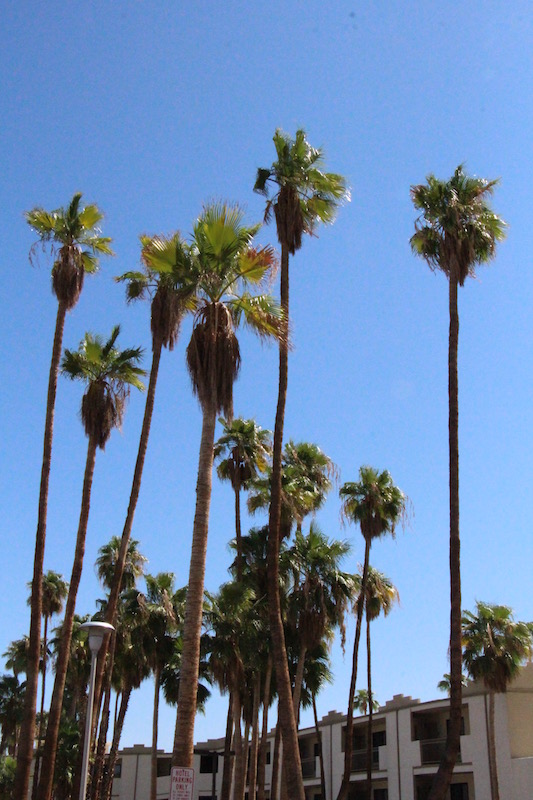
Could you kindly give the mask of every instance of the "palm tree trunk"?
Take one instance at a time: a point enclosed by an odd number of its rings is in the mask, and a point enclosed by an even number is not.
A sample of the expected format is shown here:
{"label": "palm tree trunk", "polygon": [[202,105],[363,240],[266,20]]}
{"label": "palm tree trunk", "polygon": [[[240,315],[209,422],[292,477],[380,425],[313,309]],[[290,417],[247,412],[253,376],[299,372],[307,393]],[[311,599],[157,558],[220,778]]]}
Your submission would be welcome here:
{"label": "palm tree trunk", "polygon": [[240,487],[235,489],[235,524],[236,528],[237,564],[237,581],[242,582],[242,537],[241,524],[240,501]]}
{"label": "palm tree trunk", "polygon": [[269,653],[264,683],[263,702],[263,715],[261,740],[259,752],[257,775],[257,783],[258,787],[257,800],[265,800],[265,782],[266,758],[268,743],[268,713],[270,702],[270,691],[272,672],[273,667],[271,654]]}
{"label": "palm tree trunk", "polygon": [[280,767],[282,743],[281,727],[279,723],[279,705],[278,707],[278,720],[276,727],[274,742],[274,749],[272,763],[272,771],[270,795],[270,800],[278,800],[280,784]]}
{"label": "palm tree trunk", "polygon": [[257,773],[258,756],[259,734],[259,715],[261,684],[261,673],[259,670],[254,683],[253,710],[252,717],[252,736],[250,748],[250,761],[248,785],[248,796],[249,800],[255,800],[256,795]]}
{"label": "palm tree trunk", "polygon": [[101,800],[110,800],[115,768],[123,725],[132,689],[129,685],[124,691],[122,695],[119,712],[113,734],[113,738],[106,769],[102,785]]}
{"label": "palm tree trunk", "polygon": [[366,757],[367,788],[366,786],[367,800],[372,800],[372,774],[373,748],[372,735],[373,713],[372,683],[371,676],[371,652],[370,629],[370,620],[368,616],[368,608],[366,617],[367,637],[367,684],[368,706],[367,752]]}
{"label": "palm tree trunk", "polygon": [[150,800],[156,800],[157,796],[157,752],[158,722],[159,695],[160,687],[160,667],[156,666],[154,670],[154,681],[155,685],[154,692],[154,703],[153,716],[152,737],[151,770]]}
{"label": "palm tree trunk", "polygon": [[36,707],[40,660],[42,601],[42,582],[46,532],[48,494],[52,449],[55,402],[66,311],[66,304],[59,301],[56,321],[49,377],[45,423],[36,538],[31,597],[31,613],[24,713],[20,730],[14,791],[15,798],[26,798],[28,793],[29,779],[34,746]]}
{"label": "palm tree trunk", "polygon": [[[127,514],[123,530],[112,583],[105,614],[105,621],[115,626],[118,601],[133,523],[140,490],[152,419],[159,368],[162,349],[162,341],[154,339],[152,361],[144,414],[139,443],[137,458],[135,466]],[[100,708],[103,677],[103,670],[106,660],[109,640],[107,636],[102,645],[101,654],[99,662],[100,667],[97,673],[95,689],[95,707]]]}
{"label": "palm tree trunk", "polygon": [[314,692],[312,692],[312,703],[315,727],[317,738],[320,769],[321,791],[322,800],[326,800],[326,788],[325,773],[322,740],[322,733],[319,724],[316,703],[316,697]]}
{"label": "palm tree trunk", "polygon": [[[109,725],[111,698],[111,674],[113,669],[113,665],[116,637],[116,633],[112,632],[110,639],[112,639],[107,666],[105,673],[105,692],[98,739],[90,786],[90,795],[93,800],[97,800],[100,796],[101,785],[105,759],[105,750]],[[94,716],[98,717],[98,713]]]}
{"label": "palm tree trunk", "polygon": [[350,780],[353,745],[353,716],[355,691],[357,679],[358,659],[358,655],[365,595],[367,582],[370,547],[371,543],[370,538],[365,540],[365,555],[361,588],[357,604],[357,618],[352,665],[352,669],[346,725],[345,742],[345,757],[343,777],[337,800],[346,800],[348,795]]}
{"label": "palm tree trunk", "polygon": [[234,689],[232,693],[233,697],[234,738],[235,761],[234,774],[234,785],[233,800],[243,800],[244,796],[246,770],[246,766],[244,762],[244,756],[245,748],[241,730],[241,714],[242,708],[241,704],[240,693],[238,689]]}
{"label": "palm tree trunk", "polygon": [[498,775],[497,770],[497,754],[495,740],[495,692],[489,689],[489,764],[491,788],[491,800],[500,800]]}
{"label": "palm tree trunk", "polygon": [[41,696],[41,700],[39,724],[38,732],[37,747],[35,754],[34,769],[32,784],[32,800],[35,800],[36,796],[40,769],[40,765],[42,749],[42,743],[44,724],[43,718],[44,714],[45,691],[46,685],[47,650],[48,616],[44,616],[44,630],[42,650],[43,650],[42,661],[42,673]]}
{"label": "palm tree trunk", "polygon": [[446,795],[460,750],[460,741],[462,698],[462,655],[461,632],[461,592],[459,514],[459,453],[458,430],[458,346],[459,324],[457,296],[458,292],[458,265],[452,263],[449,278],[449,357],[448,361],[449,373],[449,495],[450,517],[450,700],[450,717],[445,750],[430,792],[429,800],[445,800]]}
{"label": "palm tree trunk", "polygon": [[221,793],[221,800],[229,800],[230,796],[233,773],[234,757],[231,753],[233,749],[233,731],[234,727],[233,714],[233,697],[231,691],[229,697],[227,720],[225,739],[223,765],[223,771]]}
{"label": "palm tree trunk", "polygon": [[293,709],[291,687],[286,650],[279,592],[279,564],[281,501],[281,468],[284,418],[288,379],[288,335],[289,313],[289,253],[286,244],[282,243],[281,262],[281,289],[280,296],[284,319],[284,334],[280,340],[279,355],[279,389],[274,432],[268,546],[267,561],[269,616],[278,694],[278,721],[282,731],[284,759],[287,765],[287,786],[291,800],[305,800],[298,743],[296,720]]}
{"label": "palm tree trunk", "polygon": [[177,718],[174,743],[172,765],[193,768],[194,729],[199,671],[200,647],[205,570],[212,480],[213,451],[216,421],[216,410],[214,404],[203,409],[203,420],[198,469],[196,508],[193,529],[190,566],[183,635],[182,665],[179,690]]}
{"label": "palm tree trunk", "polygon": [[297,726],[299,721],[299,715],[301,692],[303,681],[307,648],[304,644],[302,644],[300,650],[299,658],[296,671],[293,693],[293,710]]}
{"label": "palm tree trunk", "polygon": [[95,461],[96,447],[95,439],[89,439],[83,487],[80,516],[72,571],[61,632],[59,650],[56,665],[56,674],[43,753],[42,767],[37,794],[37,800],[50,800],[51,794],[63,697],[68,665],[77,593],[82,571],[86,536],[90,507],[91,492]]}

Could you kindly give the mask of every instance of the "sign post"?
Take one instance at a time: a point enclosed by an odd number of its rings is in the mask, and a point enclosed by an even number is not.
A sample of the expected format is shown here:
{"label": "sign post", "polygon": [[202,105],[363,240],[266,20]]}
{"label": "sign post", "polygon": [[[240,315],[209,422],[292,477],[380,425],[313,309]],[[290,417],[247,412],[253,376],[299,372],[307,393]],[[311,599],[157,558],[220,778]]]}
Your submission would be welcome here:
{"label": "sign post", "polygon": [[170,800],[192,800],[193,796],[194,778],[194,770],[190,768],[176,767],[171,768],[171,783]]}

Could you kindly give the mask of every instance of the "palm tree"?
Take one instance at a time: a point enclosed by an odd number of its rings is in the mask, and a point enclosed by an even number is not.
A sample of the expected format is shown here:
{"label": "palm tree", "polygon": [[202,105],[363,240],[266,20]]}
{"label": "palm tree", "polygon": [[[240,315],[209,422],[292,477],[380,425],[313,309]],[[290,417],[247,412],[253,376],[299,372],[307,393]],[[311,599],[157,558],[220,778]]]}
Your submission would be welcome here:
{"label": "palm tree", "polygon": [[399,602],[399,594],[397,589],[385,574],[368,565],[368,570],[365,599],[367,646],[367,700],[372,699],[368,704],[367,759],[366,765],[367,769],[367,798],[371,800],[372,790],[372,731],[373,713],[375,709],[375,702],[372,687],[370,623],[379,617],[382,612],[385,617],[390,613],[395,602]]}
{"label": "palm tree", "polygon": [[[97,271],[99,254],[112,255],[110,238],[101,236],[97,226],[103,216],[96,205],[89,205],[80,209],[81,193],[76,193],[66,209],[62,208],[49,212],[39,207],[26,213],[26,220],[39,237],[39,242],[45,247],[49,242],[54,261],[52,269],[52,289],[58,300],[58,305],[48,385],[37,525],[31,600],[30,645],[30,658],[24,716],[21,731],[15,791],[18,797],[26,797],[27,793],[33,750],[41,639],[42,593],[42,580],[46,533],[47,508],[53,432],[55,402],[66,312],[75,306],[81,293],[85,272],[91,273]],[[35,250],[35,244],[30,253],[30,261]]]}
{"label": "palm tree", "polygon": [[[97,798],[100,788],[104,766],[109,720],[116,636],[114,631],[106,642],[111,642],[105,672],[103,666],[105,662],[100,655],[101,674],[107,678],[103,700],[98,740],[91,778],[91,797]],[[122,541],[119,536],[112,536],[108,543],[99,548],[99,553],[95,565],[96,572],[99,579],[108,590],[112,589]],[[144,566],[148,559],[138,550],[139,541],[130,539],[128,543],[122,574],[120,591],[125,592],[135,587],[138,579],[144,572]],[[108,597],[103,603],[104,616],[108,609]],[[94,713],[96,727],[99,714]],[[97,705],[97,709],[102,699],[100,694]],[[115,614],[115,630],[116,632],[117,614]]]}
{"label": "palm tree", "polygon": [[28,669],[29,647],[29,637],[24,635],[21,639],[15,640],[10,643],[3,655],[6,660],[5,664],[8,669],[11,669],[16,677],[22,673],[27,674]]}
{"label": "palm tree", "polygon": [[131,633],[132,644],[143,652],[154,677],[154,699],[152,733],[150,800],[156,800],[157,776],[157,746],[159,701],[162,670],[174,653],[176,632],[183,615],[184,590],[174,591],[174,575],[170,573],[160,573],[155,576],[145,575],[147,591],[145,595],[134,591],[130,593],[131,599],[127,604],[127,614],[134,622]]}
{"label": "palm tree", "polygon": [[56,675],[44,748],[42,770],[38,792],[38,800],[49,800],[52,788],[53,773],[63,696],[69,658],[70,645],[77,593],[82,570],[96,452],[97,448],[104,449],[114,427],[120,427],[126,400],[131,386],[144,390],[141,377],[145,372],[137,366],[143,353],[139,348],[120,351],[115,346],[120,329],[117,325],[106,342],[100,337],[87,333],[76,352],[66,350],[62,365],[62,372],[73,380],[82,380],[87,386],[81,402],[81,417],[88,440],[88,445],[80,514],[73,565],[62,630],[61,641],[56,666]]}
{"label": "palm tree", "polygon": [[293,586],[289,601],[289,623],[294,631],[298,645],[297,667],[294,684],[293,699],[294,714],[298,721],[300,697],[303,682],[307,652],[317,648],[326,639],[331,639],[333,628],[340,627],[343,644],[345,638],[344,617],[349,601],[354,591],[354,582],[352,576],[340,570],[340,565],[351,549],[347,542],[336,540],[330,541],[313,522],[306,537],[297,530],[294,544],[290,551],[290,555],[293,574]]}
{"label": "palm tree", "polygon": [[[280,341],[279,366],[279,389],[274,434],[272,476],[272,499],[269,516],[270,540],[269,550],[270,588],[270,608],[275,664],[279,694],[280,716],[286,760],[289,765],[287,774],[289,794],[296,800],[304,800],[296,725],[292,708],[291,690],[280,605],[277,590],[278,554],[280,535],[283,430],[288,376],[289,290],[289,256],[301,248],[303,233],[312,233],[319,222],[333,222],[337,205],[349,196],[343,176],[322,171],[322,150],[311,147],[303,130],[297,130],[294,140],[278,128],[273,138],[277,159],[271,167],[258,169],[254,190],[267,196],[265,221],[274,214],[279,242],[281,246],[281,302],[284,318],[285,334]],[[269,198],[269,183],[274,184],[274,194]]]}
{"label": "palm tree", "polygon": [[494,258],[496,243],[504,238],[505,222],[493,212],[487,201],[498,182],[467,176],[459,165],[449,181],[440,181],[433,175],[427,176],[427,183],[411,187],[411,195],[415,208],[421,212],[415,226],[415,232],[410,241],[413,252],[426,260],[432,270],[441,270],[449,281],[449,355],[448,359],[449,421],[450,560],[451,602],[450,627],[450,672],[451,676],[450,717],[445,751],[430,793],[430,800],[444,800],[459,751],[462,694],[461,681],[461,590],[460,567],[458,401],[458,346],[459,324],[457,294],[467,277],[474,275],[476,267]]}
{"label": "palm tree", "polygon": [[500,796],[499,792],[495,738],[495,694],[506,692],[507,687],[518,674],[526,658],[530,658],[533,652],[533,628],[531,623],[515,622],[511,607],[477,602],[475,614],[464,610],[462,620],[463,664],[472,680],[482,680],[489,693],[489,759],[492,800],[499,800]]}
{"label": "palm tree", "polygon": [[4,674],[0,679],[0,726],[1,730],[0,747],[0,756],[4,755],[6,748],[10,757],[15,757],[19,741],[19,726],[22,720],[24,705],[24,697],[26,689],[26,682],[19,682],[18,676]]}
{"label": "palm tree", "polygon": [[[196,706],[206,551],[212,478],[214,438],[217,415],[221,411],[229,421],[233,412],[233,387],[240,365],[240,351],[235,329],[242,320],[262,337],[279,336],[282,312],[269,295],[251,295],[245,287],[259,284],[270,275],[275,265],[274,253],[271,247],[253,248],[253,240],[259,226],[248,227],[243,225],[243,214],[237,206],[212,205],[206,207],[194,226],[193,247],[201,273],[198,287],[199,305],[196,313],[191,340],[187,349],[187,364],[194,392],[198,397],[203,415],[188,589],[183,637],[183,657],[173,758],[173,765],[192,767],[193,755],[194,721]],[[239,284],[244,290],[239,294]]]}
{"label": "palm tree", "polygon": [[365,553],[360,593],[357,602],[357,618],[346,728],[344,773],[337,800],[346,800],[349,788],[353,743],[353,717],[355,690],[357,678],[358,654],[364,604],[367,588],[370,549],[373,540],[388,534],[394,536],[397,524],[404,518],[406,507],[406,498],[402,491],[395,485],[388,471],[380,472],[368,466],[362,466],[359,471],[359,481],[344,483],[339,492],[342,502],[341,513],[344,519],[358,524],[365,541]]}
{"label": "palm tree", "polygon": [[222,480],[229,480],[235,493],[235,518],[237,553],[236,563],[237,575],[237,581],[242,579],[241,519],[240,510],[240,495],[241,489],[246,489],[254,478],[267,470],[269,458],[271,454],[270,431],[263,429],[252,419],[246,420],[241,417],[232,421],[220,420],[223,426],[223,433],[215,444],[214,453],[214,458],[219,460],[217,467],[217,475]]}
{"label": "palm tree", "polygon": [[[367,689],[361,689],[356,692],[354,700],[354,709],[358,711],[363,715],[366,715],[371,707],[373,712],[377,711],[379,708],[379,702],[372,693],[370,696]],[[371,703],[369,703],[369,695],[371,698]]]}
{"label": "palm tree", "polygon": [[[282,463],[280,534],[282,540],[290,536],[292,527],[295,522],[297,530],[301,531],[304,518],[310,514],[314,514],[323,504],[332,486],[332,480],[337,474],[337,468],[331,459],[314,443],[304,442],[294,443],[291,439],[284,447]],[[272,471],[269,466],[266,477],[258,477],[251,482],[247,508],[252,514],[259,510],[269,509],[271,500],[271,483]]]}
{"label": "palm tree", "polygon": [[[42,600],[42,614],[44,618],[44,627],[42,647],[42,672],[41,701],[38,734],[38,746],[35,756],[32,796],[36,794],[37,787],[40,770],[41,744],[44,733],[44,708],[48,646],[48,627],[49,619],[55,614],[61,613],[68,591],[68,584],[61,575],[50,570],[43,575]],[[31,606],[31,594],[28,602]]]}
{"label": "palm tree", "polygon": [[[190,248],[178,232],[169,237],[161,236],[150,237],[141,235],[141,257],[145,271],[126,272],[115,280],[126,283],[128,302],[149,297],[151,304],[152,361],[143,420],[127,513],[115,567],[115,578],[111,585],[105,620],[114,625],[118,598],[122,584],[122,574],[126,561],[129,541],[140,490],[152,419],[161,354],[164,347],[172,351],[178,338],[181,322],[185,314],[195,309],[195,298],[198,276]],[[106,650],[105,642],[101,659],[103,664]],[[101,682],[101,673],[97,688],[99,693]]]}

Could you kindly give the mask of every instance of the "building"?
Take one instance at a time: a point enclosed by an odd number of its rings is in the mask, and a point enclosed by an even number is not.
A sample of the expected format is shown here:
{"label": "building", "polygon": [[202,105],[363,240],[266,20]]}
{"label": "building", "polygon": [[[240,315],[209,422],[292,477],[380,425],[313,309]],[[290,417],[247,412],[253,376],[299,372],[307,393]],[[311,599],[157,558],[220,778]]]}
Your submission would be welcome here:
{"label": "building", "polygon": [[[444,747],[449,703],[445,698],[425,703],[397,694],[373,716],[373,800],[425,800]],[[496,741],[498,774],[501,800],[533,800],[533,664],[528,664],[505,694],[496,695]],[[455,769],[449,800],[490,800],[488,745],[488,696],[482,684],[472,684],[463,690],[463,727],[460,759]],[[150,750],[141,744],[121,751],[113,788],[113,800],[148,800],[150,780]],[[336,712],[329,712],[320,722],[327,800],[335,800],[340,786],[344,761],[343,737],[345,716]],[[215,797],[219,797],[222,777],[221,760],[211,754],[223,750],[223,738],[200,743],[196,747],[194,800],[211,800],[215,783]],[[321,800],[321,789],[317,734],[314,728],[305,728],[299,732],[303,776],[307,800]],[[366,716],[354,719],[354,745],[351,800],[358,800],[366,778]],[[158,757],[158,798],[169,798],[171,755],[162,753]],[[267,794],[270,785],[272,764],[269,757],[266,776]],[[269,740],[271,756],[275,737],[272,731]]]}

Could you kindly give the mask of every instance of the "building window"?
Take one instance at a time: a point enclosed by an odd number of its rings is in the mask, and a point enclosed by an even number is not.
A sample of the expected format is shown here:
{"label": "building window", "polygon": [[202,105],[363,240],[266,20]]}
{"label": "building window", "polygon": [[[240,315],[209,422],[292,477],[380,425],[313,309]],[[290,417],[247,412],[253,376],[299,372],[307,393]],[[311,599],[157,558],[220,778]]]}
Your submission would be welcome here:
{"label": "building window", "polygon": [[386,788],[376,788],[373,792],[373,800],[388,800],[388,789]]}
{"label": "building window", "polygon": [[468,785],[467,783],[456,783],[450,785],[450,800],[469,800]]}
{"label": "building window", "polygon": [[209,754],[202,754],[200,757],[200,773],[205,773],[212,774],[213,772],[218,773],[218,756]]}
{"label": "building window", "polygon": [[271,761],[271,750],[270,746],[268,746],[266,754],[266,765],[270,765]]}
{"label": "building window", "polygon": [[171,772],[171,758],[157,758],[157,777],[165,777],[170,776]]}
{"label": "building window", "polygon": [[121,778],[122,764],[122,759],[117,759],[114,766],[114,772],[113,774],[114,778]]}

